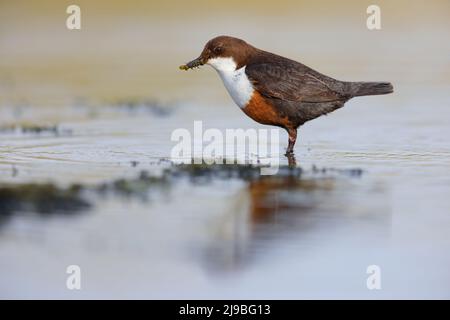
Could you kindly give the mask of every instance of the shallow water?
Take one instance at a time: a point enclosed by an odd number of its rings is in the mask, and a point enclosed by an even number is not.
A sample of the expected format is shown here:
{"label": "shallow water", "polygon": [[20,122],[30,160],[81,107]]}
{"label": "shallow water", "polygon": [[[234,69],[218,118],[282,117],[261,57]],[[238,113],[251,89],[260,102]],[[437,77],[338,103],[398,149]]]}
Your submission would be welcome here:
{"label": "shallow water", "polygon": [[[240,15],[234,9],[187,2],[108,2],[107,9],[100,2],[78,1],[87,19],[81,33],[67,32],[59,2],[50,0],[35,2],[0,2],[0,195],[0,298],[235,298],[450,298],[450,125],[450,51],[448,1],[378,1],[383,11],[383,29],[372,33],[365,28],[366,4],[359,1],[287,1],[283,7],[270,1],[259,1],[257,6],[239,3]],[[167,161],[174,143],[169,139],[174,129],[185,128],[192,132],[195,120],[202,120],[204,128],[230,129],[266,128],[245,117],[229,98],[214,71],[206,69],[181,74],[176,66],[197,56],[205,40],[219,34],[231,34],[247,39],[256,46],[296,59],[328,75],[345,80],[392,80],[395,90],[394,95],[354,98],[342,109],[302,126],[296,148],[297,167],[304,171],[294,178],[284,166],[277,176],[247,178],[248,166],[237,166],[210,171],[183,170]],[[288,163],[283,154],[287,141],[287,135],[280,130],[280,141],[270,143],[274,148],[265,159],[279,160],[282,167]],[[367,290],[367,266],[378,265],[381,269],[381,290]],[[82,290],[67,290],[68,265],[80,265]],[[251,162],[258,160],[253,154],[239,155]],[[204,17],[208,11],[215,12],[214,19]],[[163,180],[166,169],[175,171]]]}
{"label": "shallow water", "polygon": [[[302,128],[297,149],[297,165],[305,170],[301,178],[293,180],[282,175],[249,181],[239,178],[212,177],[192,180],[190,175],[172,180],[162,186],[131,190],[129,194],[110,192],[102,196],[88,190],[83,193],[94,206],[71,214],[38,215],[22,210],[13,214],[0,226],[1,273],[8,276],[0,277],[0,292],[3,297],[40,297],[91,298],[95,297],[180,298],[342,298],[347,297],[378,298],[449,297],[449,274],[450,179],[448,175],[450,148],[448,140],[449,97],[444,95],[432,115],[419,104],[398,105],[395,97],[355,99],[343,109]],[[179,105],[163,116],[147,111],[131,111],[106,107],[95,116],[88,109],[70,108],[61,112],[58,132],[26,133],[15,131],[2,133],[0,170],[3,183],[53,182],[63,187],[76,182],[92,188],[119,178],[134,179],[144,170],[155,176],[171,165],[166,161],[174,144],[169,137],[173,129],[183,127],[192,130],[193,122],[201,113],[205,128],[255,127],[238,109],[227,106],[215,109],[205,106]],[[65,268],[73,263],[81,266],[83,274],[82,290],[74,292],[65,288]],[[373,264],[380,265],[382,273],[382,290],[368,291],[366,267]],[[271,154],[287,163],[282,153],[286,136],[281,133],[279,154]],[[349,175],[339,169],[362,169],[362,175]],[[403,112],[401,119],[391,117],[394,107],[397,114]],[[312,167],[337,169],[322,173]],[[70,114],[78,114],[78,120],[70,122]]]}

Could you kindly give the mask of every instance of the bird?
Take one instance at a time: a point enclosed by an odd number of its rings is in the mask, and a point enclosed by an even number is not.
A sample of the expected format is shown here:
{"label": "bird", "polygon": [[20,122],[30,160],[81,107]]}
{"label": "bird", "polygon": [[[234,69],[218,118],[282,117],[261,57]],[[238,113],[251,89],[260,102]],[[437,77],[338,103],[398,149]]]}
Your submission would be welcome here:
{"label": "bird", "polygon": [[276,126],[285,129],[288,134],[288,145],[285,155],[289,156],[294,154],[294,147],[297,140],[297,134],[298,128],[307,122],[341,108],[351,98],[361,96],[390,94],[394,91],[391,82],[355,82],[341,81],[325,75],[301,63],[255,47],[241,39],[229,36],[218,36],[208,41],[204,47],[199,57],[181,66],[180,69],[185,70],[193,69],[205,65],[209,65],[217,71],[225,87],[233,100],[245,114],[260,124]]}

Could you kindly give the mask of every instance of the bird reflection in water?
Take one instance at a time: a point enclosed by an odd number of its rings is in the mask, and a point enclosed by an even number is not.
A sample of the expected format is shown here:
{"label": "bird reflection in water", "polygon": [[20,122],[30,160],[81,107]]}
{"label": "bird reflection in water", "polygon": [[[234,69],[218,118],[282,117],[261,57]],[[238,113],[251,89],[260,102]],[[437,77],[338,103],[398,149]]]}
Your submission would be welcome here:
{"label": "bird reflection in water", "polygon": [[335,180],[329,177],[301,178],[297,176],[280,174],[273,176],[261,176],[248,182],[245,189],[241,193],[239,198],[222,220],[216,222],[212,238],[206,249],[206,260],[211,270],[233,270],[251,262],[254,258],[275,244],[279,240],[300,233],[306,229],[313,228],[319,221],[315,215],[330,209],[329,203],[333,201],[333,196],[335,185]]}

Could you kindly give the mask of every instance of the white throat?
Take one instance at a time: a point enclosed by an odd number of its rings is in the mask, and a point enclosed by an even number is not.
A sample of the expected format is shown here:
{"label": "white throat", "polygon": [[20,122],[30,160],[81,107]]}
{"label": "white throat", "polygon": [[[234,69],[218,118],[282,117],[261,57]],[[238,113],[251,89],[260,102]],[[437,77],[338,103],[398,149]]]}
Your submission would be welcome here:
{"label": "white throat", "polygon": [[252,96],[254,89],[245,72],[245,66],[237,70],[236,69],[237,65],[232,57],[226,58],[219,57],[221,58],[214,58],[208,60],[207,64],[211,65],[219,74],[226,88],[233,100],[240,108],[244,108],[248,103]]}

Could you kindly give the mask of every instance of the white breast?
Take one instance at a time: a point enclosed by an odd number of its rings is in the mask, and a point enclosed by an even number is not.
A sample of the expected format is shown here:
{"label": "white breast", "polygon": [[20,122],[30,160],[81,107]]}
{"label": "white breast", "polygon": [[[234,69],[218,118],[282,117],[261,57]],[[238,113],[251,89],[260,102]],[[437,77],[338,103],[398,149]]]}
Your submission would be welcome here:
{"label": "white breast", "polygon": [[209,60],[208,64],[212,66],[219,74],[227,90],[234,101],[240,108],[244,108],[250,100],[252,96],[254,89],[245,72],[245,66],[237,70],[236,69],[237,64],[235,63],[234,59],[230,57],[231,58],[214,58]]}

